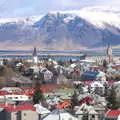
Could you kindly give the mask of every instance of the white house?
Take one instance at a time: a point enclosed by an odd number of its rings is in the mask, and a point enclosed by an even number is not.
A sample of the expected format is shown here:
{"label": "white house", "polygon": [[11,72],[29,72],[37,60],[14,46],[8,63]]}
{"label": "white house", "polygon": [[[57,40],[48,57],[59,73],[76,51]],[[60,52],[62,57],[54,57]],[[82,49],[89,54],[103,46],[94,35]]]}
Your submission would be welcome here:
{"label": "white house", "polygon": [[6,95],[2,96],[7,100],[16,101],[26,101],[30,100],[29,96],[25,95],[16,95],[12,94],[14,95]]}
{"label": "white house", "polygon": [[106,81],[106,74],[104,72],[100,71],[99,71],[96,77],[96,80],[105,81]]}
{"label": "white house", "polygon": [[89,106],[86,104],[82,104],[75,113],[78,117],[80,119],[78,120],[82,120],[85,114],[86,115],[87,113],[88,117],[88,120],[99,120],[98,115],[99,115],[95,110],[93,106]]}
{"label": "white house", "polygon": [[40,117],[42,117],[50,113],[50,111],[46,108],[39,104],[35,104],[34,107],[36,108],[36,112],[42,116]]}
{"label": "white house", "polygon": [[41,120],[79,120],[77,118],[73,116],[69,113],[63,110],[55,110],[53,111],[48,115],[44,118]]}
{"label": "white house", "polygon": [[44,80],[47,81],[51,80],[53,76],[53,73],[46,68],[41,68],[40,73],[44,75]]}
{"label": "white house", "polygon": [[0,89],[0,91],[5,91],[10,93],[17,92],[21,92],[23,90],[17,87],[4,87]]}

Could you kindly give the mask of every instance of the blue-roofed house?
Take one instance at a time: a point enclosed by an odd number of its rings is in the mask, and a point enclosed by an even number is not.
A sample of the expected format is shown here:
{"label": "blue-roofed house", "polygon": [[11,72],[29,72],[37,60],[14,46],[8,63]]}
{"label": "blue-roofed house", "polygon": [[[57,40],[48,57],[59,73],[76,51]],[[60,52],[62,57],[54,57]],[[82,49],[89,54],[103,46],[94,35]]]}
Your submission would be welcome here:
{"label": "blue-roofed house", "polygon": [[81,77],[83,81],[85,81],[92,80],[90,81],[96,80],[100,80],[100,81],[104,80],[105,82],[106,78],[105,73],[100,71],[87,71],[83,73]]}

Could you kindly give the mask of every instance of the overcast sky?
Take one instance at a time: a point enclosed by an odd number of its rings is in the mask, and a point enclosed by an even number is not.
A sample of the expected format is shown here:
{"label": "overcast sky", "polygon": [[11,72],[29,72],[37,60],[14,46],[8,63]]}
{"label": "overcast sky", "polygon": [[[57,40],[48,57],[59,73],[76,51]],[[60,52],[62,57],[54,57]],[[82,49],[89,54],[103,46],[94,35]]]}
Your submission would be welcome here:
{"label": "overcast sky", "polygon": [[68,10],[79,9],[85,7],[97,5],[108,5],[116,7],[116,6],[120,6],[120,0],[0,0],[0,15],[1,19],[3,17],[15,17],[28,16],[39,15],[44,14],[50,11],[57,10]]}

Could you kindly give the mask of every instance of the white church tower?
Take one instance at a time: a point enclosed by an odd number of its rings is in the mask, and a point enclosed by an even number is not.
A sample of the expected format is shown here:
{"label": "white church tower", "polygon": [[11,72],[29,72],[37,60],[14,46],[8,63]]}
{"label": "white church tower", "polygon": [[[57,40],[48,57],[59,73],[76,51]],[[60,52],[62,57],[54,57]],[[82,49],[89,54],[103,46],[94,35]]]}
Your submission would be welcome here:
{"label": "white church tower", "polygon": [[32,54],[33,58],[33,64],[36,65],[37,65],[38,61],[37,52],[36,47],[34,47],[33,56]]}
{"label": "white church tower", "polygon": [[109,42],[108,44],[107,51],[107,56],[110,64],[112,61],[112,48]]}

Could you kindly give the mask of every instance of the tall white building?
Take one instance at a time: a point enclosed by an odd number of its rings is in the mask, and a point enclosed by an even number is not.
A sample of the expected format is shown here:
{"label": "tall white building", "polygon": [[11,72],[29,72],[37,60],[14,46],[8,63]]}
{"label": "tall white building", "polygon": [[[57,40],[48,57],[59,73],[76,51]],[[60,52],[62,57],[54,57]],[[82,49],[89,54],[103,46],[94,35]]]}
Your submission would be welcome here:
{"label": "tall white building", "polygon": [[108,42],[107,54],[108,60],[109,58],[109,63],[111,63],[112,59],[112,48],[110,44]]}
{"label": "tall white building", "polygon": [[33,64],[37,65],[36,64],[38,63],[38,59],[36,47],[34,47],[33,56]]}

